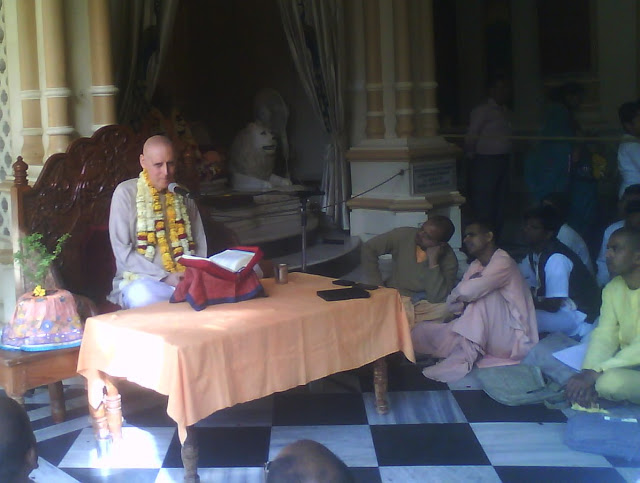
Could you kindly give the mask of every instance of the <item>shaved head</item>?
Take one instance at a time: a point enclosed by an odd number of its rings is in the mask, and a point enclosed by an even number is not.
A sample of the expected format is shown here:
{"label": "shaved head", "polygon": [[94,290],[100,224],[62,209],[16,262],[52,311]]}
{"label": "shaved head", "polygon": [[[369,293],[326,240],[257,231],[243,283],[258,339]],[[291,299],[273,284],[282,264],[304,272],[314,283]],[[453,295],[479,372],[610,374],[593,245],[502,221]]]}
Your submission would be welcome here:
{"label": "shaved head", "polygon": [[346,464],[327,448],[321,444],[311,440],[300,440],[286,446],[269,465],[269,471],[266,478],[267,483],[313,483],[320,482],[351,483],[355,481]]}
{"label": "shaved head", "polygon": [[174,176],[176,164],[174,149],[170,140],[164,136],[158,135],[148,138],[143,147],[143,152],[140,156],[140,163],[142,168],[146,170],[151,185],[157,190],[161,191],[166,189],[170,183],[174,181]]}
{"label": "shaved head", "polygon": [[7,397],[0,397],[0,481],[6,482],[29,481],[27,477],[31,471],[37,467],[37,461],[36,440],[27,414],[23,407],[15,401]]}
{"label": "shaved head", "polygon": [[165,136],[161,135],[156,135],[147,139],[144,144],[143,149],[143,155],[147,155],[153,151],[164,148],[173,150],[173,145],[171,141]]}

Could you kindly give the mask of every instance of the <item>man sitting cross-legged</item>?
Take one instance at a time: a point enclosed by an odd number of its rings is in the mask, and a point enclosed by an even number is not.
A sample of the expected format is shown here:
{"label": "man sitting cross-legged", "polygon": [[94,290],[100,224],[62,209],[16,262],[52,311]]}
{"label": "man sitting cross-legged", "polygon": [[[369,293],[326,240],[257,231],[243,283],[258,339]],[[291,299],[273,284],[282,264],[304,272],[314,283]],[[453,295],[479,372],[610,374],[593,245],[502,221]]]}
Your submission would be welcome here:
{"label": "man sitting cross-legged", "polygon": [[640,405],[640,324],[640,230],[624,227],[614,232],[607,243],[606,259],[609,271],[617,276],[605,286],[602,298],[602,304],[598,326],[593,330],[581,372],[568,381],[566,391],[567,399],[584,407],[589,407],[596,403],[598,397],[615,401],[629,401]]}
{"label": "man sitting cross-legged", "polygon": [[445,300],[455,283],[458,266],[457,259],[453,250],[447,242],[451,239],[455,229],[450,219],[441,215],[433,215],[420,228],[400,227],[375,237],[364,244],[361,251],[361,260],[366,282],[377,285],[383,284],[378,257],[384,254],[392,254],[392,272],[390,278],[386,281],[386,285],[397,289],[403,297],[403,302],[411,325],[420,320],[442,320],[446,313]]}
{"label": "man sitting cross-legged", "polygon": [[538,335],[534,307],[531,293],[514,260],[504,251],[497,248],[493,229],[488,223],[474,222],[466,227],[463,240],[467,253],[475,258],[459,283],[447,298],[447,306],[449,311],[460,316],[449,323],[420,322],[411,332],[415,351],[445,359],[435,365],[424,369],[423,374],[428,378],[446,382],[454,381],[461,378],[471,370],[477,358],[486,355],[517,361],[522,359],[538,341]]}
{"label": "man sitting cross-legged", "polygon": [[528,211],[525,215],[524,235],[531,251],[520,264],[520,270],[534,292],[534,299],[538,328],[540,332],[561,332],[571,337],[582,338],[591,331],[593,323],[598,316],[600,304],[600,290],[593,276],[575,253],[557,239],[556,235],[562,223],[557,211],[552,206],[541,206]]}
{"label": "man sitting cross-legged", "polygon": [[122,182],[116,188],[112,198],[109,222],[109,233],[117,269],[109,300],[125,308],[139,307],[162,301],[169,300],[175,288],[183,276],[183,267],[175,261],[182,253],[206,257],[207,247],[203,225],[196,205],[193,201],[167,191],[169,184],[174,181],[176,162],[174,150],[170,140],[162,136],[153,136],[145,142],[139,161],[143,169],[139,177]]}

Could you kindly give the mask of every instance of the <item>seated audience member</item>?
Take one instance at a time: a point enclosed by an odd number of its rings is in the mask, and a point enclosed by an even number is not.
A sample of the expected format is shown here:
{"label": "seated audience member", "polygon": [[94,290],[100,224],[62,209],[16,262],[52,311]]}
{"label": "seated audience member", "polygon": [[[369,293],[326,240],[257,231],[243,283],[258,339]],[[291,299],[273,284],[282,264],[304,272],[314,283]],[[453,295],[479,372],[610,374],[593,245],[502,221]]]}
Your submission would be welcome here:
{"label": "seated audience member", "polygon": [[486,355],[517,361],[521,360],[538,341],[538,334],[533,301],[528,285],[523,278],[515,261],[504,251],[497,248],[493,229],[488,223],[474,222],[465,228],[464,243],[467,253],[475,258],[459,283],[447,298],[447,309],[459,317],[448,323],[420,322],[412,330],[412,340],[416,351],[445,359],[435,365],[424,369],[423,374],[428,378],[446,382],[455,381],[469,372],[477,358]]}
{"label": "seated audience member", "polygon": [[429,217],[420,228],[404,227],[397,228],[373,238],[364,244],[361,251],[361,260],[366,282],[377,285],[383,285],[378,257],[384,254],[392,254],[392,273],[385,286],[395,288],[401,293],[410,323],[423,320],[441,320],[446,314],[445,300],[455,283],[458,267],[457,259],[453,250],[448,243],[455,230],[453,223],[446,216],[437,215]]}
{"label": "seated audience member", "polygon": [[573,251],[582,261],[592,274],[595,274],[595,271],[588,247],[581,236],[570,226],[566,223],[567,215],[569,208],[569,199],[567,193],[553,193],[544,197],[542,201],[542,205],[548,205],[554,207],[558,212],[563,223],[558,232],[557,239]]}
{"label": "seated audience member", "polygon": [[207,256],[206,238],[200,216],[195,201],[167,191],[168,185],[173,182],[176,165],[175,153],[171,142],[164,136],[153,136],[145,142],[139,161],[143,169],[139,177],[122,182],[116,188],[112,198],[109,222],[109,233],[117,268],[109,300],[125,308],[139,307],[168,300],[183,276],[184,267],[175,261],[182,254]]}
{"label": "seated audience member", "polygon": [[338,483],[354,483],[355,479],[344,462],[322,444],[309,440],[300,440],[285,446],[276,458],[265,465],[266,483],[321,483],[325,482]]}
{"label": "seated audience member", "polygon": [[633,214],[637,209],[638,205],[634,202],[640,201],[640,184],[628,186],[619,204],[620,215],[622,219],[613,223],[606,228],[603,235],[603,240],[599,254],[596,261],[597,273],[596,277],[599,285],[602,287],[611,280],[605,259],[607,242],[611,234],[618,229],[626,225],[628,217],[633,225],[637,217]]}
{"label": "seated audience member", "polygon": [[594,278],[576,254],[565,245],[557,240],[556,234],[561,225],[561,221],[555,209],[549,206],[542,206],[529,211],[525,215],[524,235],[529,246],[530,252],[519,265],[522,273],[534,291],[534,301],[539,332],[561,332],[571,337],[581,338],[591,331],[593,323],[598,316],[600,305],[600,291]]}
{"label": "seated audience member", "polygon": [[636,102],[626,102],[620,106],[618,113],[620,121],[625,133],[618,149],[618,168],[621,178],[619,190],[619,196],[621,199],[625,190],[628,186],[640,183],[640,103]]}
{"label": "seated audience member", "polygon": [[597,402],[597,397],[615,401],[629,401],[640,405],[640,230],[624,227],[614,232],[608,242],[606,259],[611,273],[618,275],[604,288],[599,323],[592,332],[581,372],[568,381],[566,391],[567,400],[588,408]]}
{"label": "seated audience member", "polygon": [[19,403],[7,397],[0,397],[0,482],[7,483],[15,483],[30,482],[29,474],[38,467],[37,458],[36,440],[27,413]]}

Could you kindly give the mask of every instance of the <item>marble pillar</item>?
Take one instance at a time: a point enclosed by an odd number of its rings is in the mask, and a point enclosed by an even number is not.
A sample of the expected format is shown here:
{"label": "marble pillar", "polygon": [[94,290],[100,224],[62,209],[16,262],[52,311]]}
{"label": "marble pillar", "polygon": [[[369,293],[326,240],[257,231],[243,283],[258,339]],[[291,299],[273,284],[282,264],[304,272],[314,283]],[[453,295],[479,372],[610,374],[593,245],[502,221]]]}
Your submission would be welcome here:
{"label": "marble pillar", "polygon": [[513,107],[515,122],[527,131],[535,132],[542,116],[542,107],[544,103],[544,96],[541,78],[537,12],[536,0],[518,0],[511,3],[511,19],[513,35],[512,34],[513,78]]}
{"label": "marble pillar", "polygon": [[67,81],[67,59],[65,47],[64,5],[63,0],[47,0],[41,2],[43,46],[44,46],[45,88],[43,93],[47,106],[47,124],[45,132],[48,136],[47,157],[55,153],[65,151],[69,143],[74,130],[70,123],[69,100],[71,93]]}
{"label": "marble pillar", "polygon": [[377,0],[366,0],[363,5],[364,26],[365,36],[365,54],[366,78],[365,85],[367,104],[366,121],[366,135],[368,139],[381,139],[385,137],[385,131],[383,97],[383,91],[380,36],[380,15],[379,4]]}
{"label": "marble pillar", "polygon": [[[346,157],[350,163],[352,194],[365,194],[349,200],[347,204],[351,210],[351,234],[361,237],[365,241],[374,236],[400,226],[419,226],[431,214],[442,214],[451,218],[456,228],[456,234],[451,242],[454,247],[461,246],[459,205],[465,200],[458,192],[455,176],[455,158],[460,154],[457,148],[438,136],[432,4],[431,0],[366,0],[362,2],[364,25],[364,54],[367,59],[365,72],[367,92],[367,128],[374,123],[371,111],[383,110],[375,120],[380,128],[384,119],[392,123],[395,115],[396,133],[377,131],[374,137],[368,128],[367,137],[349,149]],[[370,85],[380,82],[380,88],[374,92]]]}
{"label": "marble pillar", "polygon": [[111,47],[109,5],[109,0],[90,0],[88,9],[89,13],[91,63],[92,85],[90,89],[93,103],[93,119],[92,132],[106,125],[117,123],[116,115],[115,96],[118,90],[113,84],[113,63]]}
{"label": "marble pillar", "polygon": [[414,34],[416,38],[417,58],[419,78],[418,87],[419,91],[417,111],[418,112],[417,131],[418,136],[424,138],[437,136],[439,127],[436,91],[437,87],[435,57],[433,23],[433,0],[417,0],[415,11],[420,26]]}
{"label": "marble pillar", "polygon": [[20,92],[22,115],[22,129],[23,145],[21,151],[23,157],[29,165],[39,165],[43,163],[44,157],[44,148],[42,139],[41,96],[39,80],[36,23],[36,17],[35,0],[22,0],[17,3],[17,16],[19,43],[18,48],[20,79]]}
{"label": "marble pillar", "polygon": [[457,13],[456,18],[458,62],[459,98],[460,118],[465,124],[468,120],[470,111],[479,103],[486,99],[486,81],[487,77],[486,66],[486,50],[485,46],[486,40],[484,22],[479,20],[485,17],[485,0],[455,0]]}
{"label": "marble pillar", "polygon": [[408,0],[395,0],[393,4],[394,35],[393,36],[394,45],[395,79],[395,96],[396,134],[398,138],[410,138],[414,133],[414,126],[413,117],[414,113],[412,96],[413,86],[411,67],[411,56],[409,28],[409,17]]}

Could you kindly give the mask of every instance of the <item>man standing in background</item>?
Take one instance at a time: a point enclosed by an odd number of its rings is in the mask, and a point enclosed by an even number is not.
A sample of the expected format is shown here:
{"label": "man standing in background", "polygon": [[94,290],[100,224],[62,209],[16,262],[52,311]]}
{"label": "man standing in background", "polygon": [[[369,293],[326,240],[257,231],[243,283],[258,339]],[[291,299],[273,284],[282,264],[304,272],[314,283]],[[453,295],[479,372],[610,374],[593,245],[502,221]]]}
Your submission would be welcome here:
{"label": "man standing in background", "polygon": [[474,218],[488,220],[495,226],[498,238],[501,231],[504,219],[504,208],[509,179],[509,163],[511,155],[512,145],[510,138],[512,132],[507,105],[511,92],[510,83],[506,77],[497,75],[491,78],[488,83],[489,97],[487,101],[474,109],[471,113],[469,126],[464,145],[465,153],[470,162],[468,173],[468,191]]}

